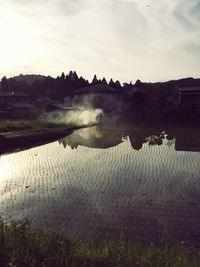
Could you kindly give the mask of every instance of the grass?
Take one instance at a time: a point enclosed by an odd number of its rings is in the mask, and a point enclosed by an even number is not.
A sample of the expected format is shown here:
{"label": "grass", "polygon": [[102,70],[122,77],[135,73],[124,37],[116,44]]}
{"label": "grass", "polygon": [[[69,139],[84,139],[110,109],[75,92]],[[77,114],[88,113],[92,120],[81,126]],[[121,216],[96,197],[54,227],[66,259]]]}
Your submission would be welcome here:
{"label": "grass", "polygon": [[44,120],[0,120],[0,132],[7,132],[25,130],[30,130],[46,128],[47,128],[66,127],[67,125],[65,123],[61,122],[56,122],[56,120],[50,120],[52,121]]}
{"label": "grass", "polygon": [[65,136],[73,131],[73,130],[79,128],[73,124],[65,123],[59,121],[53,120],[43,120],[45,121],[37,120],[0,120],[0,153],[6,153],[14,150],[15,149],[23,149],[31,147],[40,144],[44,144],[48,142],[53,141]]}
{"label": "grass", "polygon": [[102,243],[100,246],[94,246],[84,241],[82,241],[76,236],[69,234],[63,230],[49,229],[38,230],[33,230],[27,220],[19,221],[12,221],[9,223],[5,223],[1,218],[0,223],[0,266],[25,267],[31,266],[32,267],[62,267],[66,266],[77,267],[103,266],[110,267],[134,266],[141,267],[195,267],[200,266],[200,249],[188,247],[181,245],[173,248],[168,246],[158,247],[152,244],[147,246],[141,245],[128,244],[113,242]]}

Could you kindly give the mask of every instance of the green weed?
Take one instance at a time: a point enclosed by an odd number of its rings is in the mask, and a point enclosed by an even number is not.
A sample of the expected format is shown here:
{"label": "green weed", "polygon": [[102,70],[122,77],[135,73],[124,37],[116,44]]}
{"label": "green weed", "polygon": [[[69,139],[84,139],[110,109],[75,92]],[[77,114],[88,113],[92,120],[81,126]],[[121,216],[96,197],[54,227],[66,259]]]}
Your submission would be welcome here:
{"label": "green weed", "polygon": [[93,266],[120,267],[124,266],[151,267],[196,267],[200,266],[200,249],[189,247],[183,245],[171,247],[167,246],[159,247],[152,244],[148,245],[134,244],[123,244],[115,242],[110,242],[97,246],[81,240],[77,236],[70,234],[63,230],[53,229],[32,229],[28,221],[26,220],[5,223],[1,218],[0,223],[0,266],[30,267],[59,267],[70,266],[75,267],[86,266],[88,267]]}

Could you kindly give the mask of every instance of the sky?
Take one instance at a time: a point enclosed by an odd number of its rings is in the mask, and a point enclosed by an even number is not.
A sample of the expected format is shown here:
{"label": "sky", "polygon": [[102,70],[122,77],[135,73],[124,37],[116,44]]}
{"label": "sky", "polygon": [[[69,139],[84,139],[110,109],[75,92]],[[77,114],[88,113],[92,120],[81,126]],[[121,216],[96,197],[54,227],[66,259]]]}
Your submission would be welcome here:
{"label": "sky", "polygon": [[4,76],[9,77],[21,74],[41,74],[55,77],[63,72],[67,73],[71,70],[75,70],[77,74],[91,80],[95,74],[100,78],[119,80],[123,82],[134,82],[138,79],[145,81],[162,81],[187,77],[200,77],[200,0],[50,0],[46,1],[36,0],[7,0],[1,2],[0,11],[0,78]]}

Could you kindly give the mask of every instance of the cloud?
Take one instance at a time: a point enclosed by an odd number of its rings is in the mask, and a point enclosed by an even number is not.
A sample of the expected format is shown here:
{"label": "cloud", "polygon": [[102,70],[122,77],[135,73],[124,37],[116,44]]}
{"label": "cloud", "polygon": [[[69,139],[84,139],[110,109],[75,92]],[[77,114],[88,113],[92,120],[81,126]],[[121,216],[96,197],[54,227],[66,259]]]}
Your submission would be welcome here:
{"label": "cloud", "polygon": [[175,5],[173,14],[177,20],[177,23],[186,31],[191,31],[195,30],[198,26],[199,23],[196,21],[195,14],[192,10],[194,11],[194,7],[195,8],[199,7],[193,2],[195,1],[188,1],[185,0],[181,1],[177,1],[179,2]]}
{"label": "cloud", "polygon": [[58,11],[60,11],[62,13],[69,15],[76,15],[84,9],[86,8],[86,1],[84,0],[62,0],[57,3],[58,7]]}
{"label": "cloud", "polygon": [[199,21],[200,17],[200,1],[198,1],[200,0],[196,1],[196,3],[193,3],[193,5],[190,10],[190,14],[193,16]]}
{"label": "cloud", "polygon": [[[90,78],[96,73],[101,77],[119,79],[126,81],[139,78],[146,80],[169,79],[179,75],[198,75],[200,68],[195,62],[195,57],[199,58],[200,12],[200,1],[176,0],[161,0],[157,1],[147,0],[53,0],[46,1],[34,0],[9,0],[3,1],[0,13],[1,22],[0,27],[2,38],[5,34],[4,49],[7,47],[6,43],[16,43],[21,52],[21,61],[13,51],[13,61],[1,62],[0,68],[9,73],[23,69],[24,73],[24,65],[33,72],[49,73],[56,75],[62,71],[77,70],[80,74]],[[9,36],[3,28],[7,27],[9,31]],[[172,64],[176,70],[172,70]]]}
{"label": "cloud", "polygon": [[20,10],[21,10],[25,15],[26,11],[29,16],[32,11],[34,13],[35,11],[39,12],[43,12],[43,10],[50,11],[55,14],[60,13],[60,15],[62,14],[69,15],[73,15],[78,14],[81,10],[85,8],[85,5],[87,0],[55,0],[43,1],[43,2],[39,0],[8,0],[6,5],[13,5]]}

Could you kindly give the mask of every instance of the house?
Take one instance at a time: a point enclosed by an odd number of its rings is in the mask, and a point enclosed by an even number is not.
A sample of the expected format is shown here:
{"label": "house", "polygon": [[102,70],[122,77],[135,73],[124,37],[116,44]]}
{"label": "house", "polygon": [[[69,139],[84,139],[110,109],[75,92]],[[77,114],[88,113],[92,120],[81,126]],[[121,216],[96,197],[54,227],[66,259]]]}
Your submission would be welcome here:
{"label": "house", "polygon": [[15,93],[12,91],[4,93],[0,93],[0,104],[18,103],[30,103],[34,101],[34,98],[31,96],[19,93]]}
{"label": "house", "polygon": [[0,117],[3,118],[23,118],[32,117],[34,114],[35,116],[35,111],[33,103],[34,103],[34,98],[31,96],[19,93],[9,92],[5,92],[7,93],[0,93]]}
{"label": "house", "polygon": [[200,86],[192,86],[188,87],[179,87],[177,88],[178,94],[178,100],[179,104],[192,105],[196,105],[200,104]]}
{"label": "house", "polygon": [[90,108],[102,108],[104,111],[104,113],[121,112],[123,103],[124,103],[126,95],[124,94],[122,89],[118,89],[105,85],[100,85],[96,84],[98,85],[93,85],[80,89],[73,91],[73,93],[67,98],[64,100],[72,106],[84,106]]}
{"label": "house", "polygon": [[34,102],[35,107],[41,110],[41,113],[50,112],[59,112],[61,111],[66,112],[75,110],[75,108],[70,106],[66,106],[66,104],[63,104],[59,102],[54,100],[47,97],[42,97],[44,98],[39,98]]}

